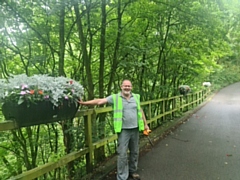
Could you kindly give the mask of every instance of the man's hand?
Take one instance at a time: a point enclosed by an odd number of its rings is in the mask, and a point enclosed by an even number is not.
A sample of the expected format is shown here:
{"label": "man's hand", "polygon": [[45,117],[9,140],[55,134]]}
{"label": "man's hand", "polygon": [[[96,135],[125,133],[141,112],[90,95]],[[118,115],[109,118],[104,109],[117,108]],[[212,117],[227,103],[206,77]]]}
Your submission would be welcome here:
{"label": "man's hand", "polygon": [[148,125],[149,124],[145,124],[144,128],[145,130],[149,130],[150,129]]}
{"label": "man's hand", "polygon": [[79,104],[84,105],[84,103],[81,98],[78,102]]}
{"label": "man's hand", "polygon": [[143,133],[146,137],[147,135],[148,137],[149,133],[151,133],[151,130],[149,128],[148,130],[144,130]]}

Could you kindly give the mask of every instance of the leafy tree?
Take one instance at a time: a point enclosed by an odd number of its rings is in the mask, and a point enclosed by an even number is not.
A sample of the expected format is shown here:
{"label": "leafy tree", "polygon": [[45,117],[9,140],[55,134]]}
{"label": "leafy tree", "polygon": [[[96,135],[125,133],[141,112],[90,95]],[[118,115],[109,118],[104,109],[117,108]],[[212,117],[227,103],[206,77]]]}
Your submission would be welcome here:
{"label": "leafy tree", "polygon": [[[118,0],[114,1],[102,0],[84,0],[80,1],[72,0],[47,0],[43,1],[11,0],[2,0],[1,5],[0,22],[0,62],[1,78],[6,78],[13,74],[24,73],[28,75],[37,74],[47,74],[55,76],[69,76],[81,82],[85,89],[85,100],[100,97],[104,97],[118,92],[122,79],[132,79],[134,91],[140,93],[142,100],[148,100],[171,96],[178,94],[177,87],[182,84],[187,84],[194,90],[199,89],[203,81],[212,81],[213,87],[218,88],[239,81],[239,40],[240,35],[239,12],[239,1],[233,0],[184,0],[180,1],[160,0],[153,0],[149,1],[143,0]],[[2,177],[8,177],[20,173],[26,169],[30,169],[46,162],[84,146],[84,130],[76,127],[75,123],[82,125],[82,118],[69,121],[64,121],[58,124],[27,128],[7,134],[11,141],[0,135],[2,140],[0,144],[1,162],[8,170],[0,173]],[[93,128],[97,130],[94,135],[95,140],[102,138],[109,133],[113,133],[111,127],[111,118],[107,115],[95,116]],[[84,162],[70,164],[67,168],[69,179],[80,175],[76,173]],[[104,149],[98,149],[95,153],[96,163],[106,156],[108,152]],[[59,177],[65,173],[63,169],[45,176]],[[46,146],[38,146],[46,141]],[[24,152],[24,157],[20,153],[20,149]],[[16,155],[14,159],[11,151]]]}

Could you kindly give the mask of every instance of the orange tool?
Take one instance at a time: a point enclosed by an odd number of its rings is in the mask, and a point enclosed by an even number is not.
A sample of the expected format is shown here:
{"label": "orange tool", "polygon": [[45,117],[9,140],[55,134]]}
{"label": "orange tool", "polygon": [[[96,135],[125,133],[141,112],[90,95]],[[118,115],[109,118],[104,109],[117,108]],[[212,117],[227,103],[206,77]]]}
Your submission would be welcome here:
{"label": "orange tool", "polygon": [[150,138],[149,137],[149,133],[151,133],[151,130],[149,128],[148,130],[144,130],[143,133],[147,138],[149,141],[152,147],[154,146]]}

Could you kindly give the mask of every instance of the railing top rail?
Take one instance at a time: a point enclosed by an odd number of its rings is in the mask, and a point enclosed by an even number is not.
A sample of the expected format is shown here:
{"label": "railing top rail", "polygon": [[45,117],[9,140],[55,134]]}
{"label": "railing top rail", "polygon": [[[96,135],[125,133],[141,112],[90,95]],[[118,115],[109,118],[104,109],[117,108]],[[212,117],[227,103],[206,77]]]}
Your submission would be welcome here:
{"label": "railing top rail", "polygon": [[[109,106],[105,107],[100,107],[89,109],[81,109],[81,106],[78,112],[76,113],[76,117],[85,116],[87,116],[93,114],[97,114],[111,112],[112,110],[112,106]],[[14,121],[10,120],[5,120],[7,121],[0,122],[0,131],[4,131],[17,129],[18,127],[16,123]],[[168,97],[168,98],[155,99],[142,102],[141,103],[142,106],[146,105],[151,104],[162,102],[168,100],[176,99],[184,96],[180,95],[177,95],[179,96]],[[200,91],[194,92],[194,94],[196,94],[204,91],[202,90]]]}

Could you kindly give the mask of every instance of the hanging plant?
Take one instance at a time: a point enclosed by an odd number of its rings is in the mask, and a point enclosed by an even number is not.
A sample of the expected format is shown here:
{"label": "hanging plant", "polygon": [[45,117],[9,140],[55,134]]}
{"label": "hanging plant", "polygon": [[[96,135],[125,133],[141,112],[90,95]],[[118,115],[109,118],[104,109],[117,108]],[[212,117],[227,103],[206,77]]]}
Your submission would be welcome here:
{"label": "hanging plant", "polygon": [[16,120],[20,127],[51,122],[53,122],[64,119],[69,118],[73,118],[79,106],[78,102],[84,92],[82,85],[74,80],[64,77],[53,77],[46,75],[42,75],[26,76],[25,74],[15,75],[7,79],[0,79],[0,101],[2,104],[2,110],[3,114],[7,120]]}

